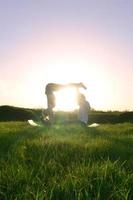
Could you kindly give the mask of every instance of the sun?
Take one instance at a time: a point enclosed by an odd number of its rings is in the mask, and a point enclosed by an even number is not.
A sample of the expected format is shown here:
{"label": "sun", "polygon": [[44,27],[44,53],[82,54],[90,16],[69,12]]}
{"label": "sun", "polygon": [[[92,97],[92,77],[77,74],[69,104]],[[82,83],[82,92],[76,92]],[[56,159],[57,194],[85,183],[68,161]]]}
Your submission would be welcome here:
{"label": "sun", "polygon": [[77,100],[77,96],[76,89],[74,88],[67,88],[63,89],[59,91],[54,93],[56,98],[56,105],[54,110],[57,111],[72,111],[78,108]]}

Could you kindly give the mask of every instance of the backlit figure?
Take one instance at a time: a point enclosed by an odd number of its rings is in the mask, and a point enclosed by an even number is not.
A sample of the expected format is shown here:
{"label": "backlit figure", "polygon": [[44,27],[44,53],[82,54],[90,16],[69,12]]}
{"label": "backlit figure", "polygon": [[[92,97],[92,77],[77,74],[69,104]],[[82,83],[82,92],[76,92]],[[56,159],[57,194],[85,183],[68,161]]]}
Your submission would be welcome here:
{"label": "backlit figure", "polygon": [[53,123],[54,119],[53,114],[53,108],[54,108],[56,104],[54,92],[55,92],[67,87],[73,87],[77,88],[77,91],[80,87],[81,88],[87,89],[86,88],[83,83],[70,83],[65,85],[61,84],[52,83],[48,83],[46,86],[45,91],[45,93],[47,97],[47,109],[49,117],[50,122]]}

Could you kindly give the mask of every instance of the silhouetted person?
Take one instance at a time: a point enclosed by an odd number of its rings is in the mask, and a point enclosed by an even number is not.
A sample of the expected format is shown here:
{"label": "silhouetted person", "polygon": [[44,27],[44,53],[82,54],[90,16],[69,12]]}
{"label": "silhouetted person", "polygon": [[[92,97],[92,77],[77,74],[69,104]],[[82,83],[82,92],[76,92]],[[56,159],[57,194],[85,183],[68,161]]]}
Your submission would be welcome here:
{"label": "silhouetted person", "polygon": [[83,83],[70,83],[65,85],[61,84],[52,83],[48,83],[46,86],[45,91],[45,93],[47,97],[47,109],[49,117],[49,119],[51,122],[52,124],[54,119],[53,116],[53,108],[54,108],[56,104],[55,101],[55,97],[54,92],[59,91],[61,89],[68,87],[73,87],[77,88],[77,91],[80,87],[81,88],[87,89],[86,88]]}
{"label": "silhouetted person", "polygon": [[50,84],[47,84],[45,89],[45,93],[47,97],[47,111],[49,118],[50,122],[53,123],[53,108],[54,108],[56,104],[54,92],[59,90],[65,87],[64,86],[64,85],[52,83],[48,83]]}
{"label": "silhouetted person", "polygon": [[86,99],[84,95],[83,94],[79,94],[78,101],[79,106],[78,117],[78,122],[79,120],[82,124],[83,123],[87,125],[88,121],[88,116],[90,108],[90,105],[88,101],[86,101]]}

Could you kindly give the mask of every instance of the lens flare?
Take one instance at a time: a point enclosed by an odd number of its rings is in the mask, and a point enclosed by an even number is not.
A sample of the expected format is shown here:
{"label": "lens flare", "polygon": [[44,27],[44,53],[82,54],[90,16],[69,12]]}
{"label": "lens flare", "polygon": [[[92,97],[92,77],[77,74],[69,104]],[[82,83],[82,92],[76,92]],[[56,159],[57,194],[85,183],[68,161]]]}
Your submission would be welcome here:
{"label": "lens flare", "polygon": [[77,96],[76,89],[72,88],[66,88],[68,89],[63,89],[57,92],[55,92],[56,101],[56,105],[55,110],[70,111],[74,110],[78,108],[77,101]]}

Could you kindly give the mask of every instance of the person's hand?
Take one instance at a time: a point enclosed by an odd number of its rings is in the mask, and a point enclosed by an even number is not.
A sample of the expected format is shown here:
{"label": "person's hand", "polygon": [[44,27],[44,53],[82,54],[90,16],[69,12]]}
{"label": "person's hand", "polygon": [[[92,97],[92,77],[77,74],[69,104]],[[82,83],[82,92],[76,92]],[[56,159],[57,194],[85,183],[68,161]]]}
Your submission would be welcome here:
{"label": "person's hand", "polygon": [[85,89],[87,89],[87,87],[81,82],[79,83],[80,87],[81,87]]}

